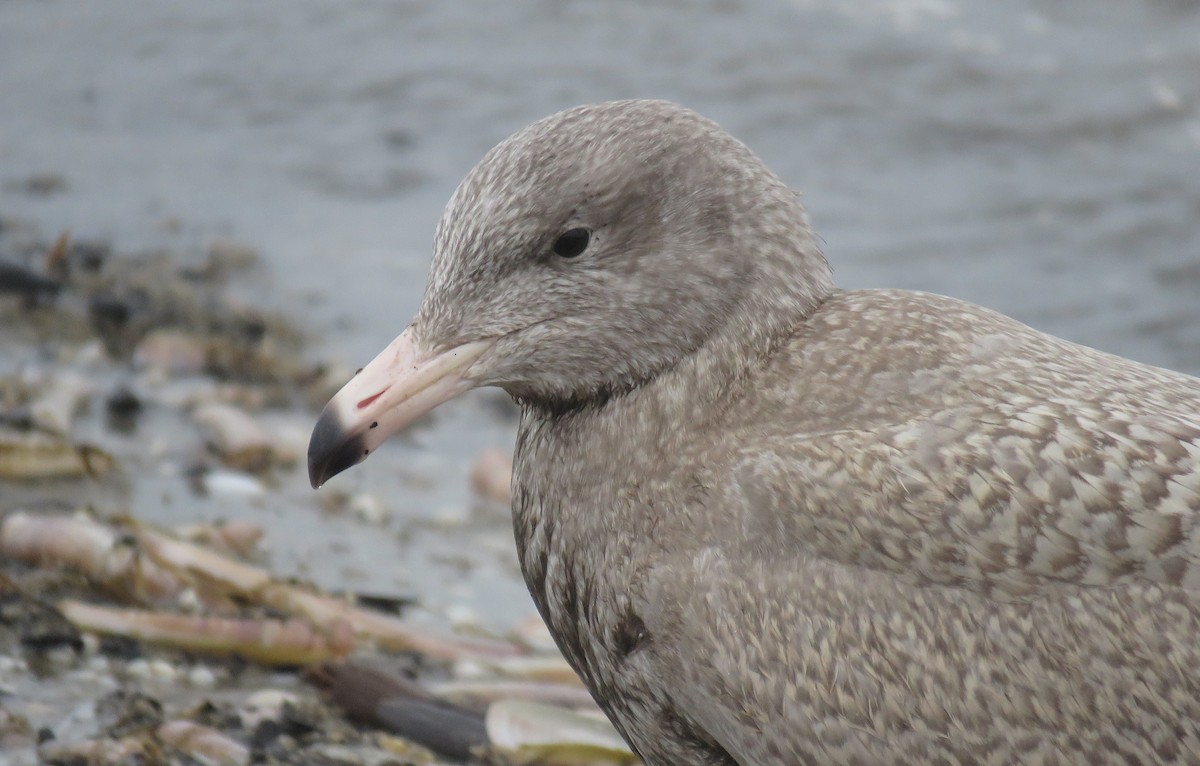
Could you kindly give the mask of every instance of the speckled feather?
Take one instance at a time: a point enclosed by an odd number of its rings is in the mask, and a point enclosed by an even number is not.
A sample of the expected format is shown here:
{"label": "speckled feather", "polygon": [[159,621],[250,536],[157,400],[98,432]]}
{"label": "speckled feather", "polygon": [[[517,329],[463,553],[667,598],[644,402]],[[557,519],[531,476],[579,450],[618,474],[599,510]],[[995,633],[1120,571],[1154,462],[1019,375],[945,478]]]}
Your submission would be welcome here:
{"label": "speckled feather", "polygon": [[[560,113],[499,145],[462,184],[442,222],[431,285],[417,323],[432,346],[503,335],[477,382],[504,386],[524,405],[514,472],[514,526],[526,581],[559,646],[633,747],[649,764],[1200,763],[1200,381],[1057,340],[986,309],[921,292],[836,290],[798,199],[748,151],[709,121],[665,102],[619,102]],[[548,244],[564,228],[583,225],[604,235],[583,260],[566,264],[546,258]]]}

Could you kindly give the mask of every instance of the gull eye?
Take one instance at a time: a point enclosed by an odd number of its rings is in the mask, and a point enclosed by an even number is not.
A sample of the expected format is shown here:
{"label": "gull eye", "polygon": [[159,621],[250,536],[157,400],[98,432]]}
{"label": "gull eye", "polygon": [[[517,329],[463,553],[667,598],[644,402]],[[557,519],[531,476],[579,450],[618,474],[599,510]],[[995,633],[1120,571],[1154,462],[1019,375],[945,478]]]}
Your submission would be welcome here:
{"label": "gull eye", "polygon": [[560,235],[555,242],[552,249],[555,254],[563,258],[573,258],[582,254],[586,249],[590,241],[591,232],[584,228],[575,228],[567,231]]}

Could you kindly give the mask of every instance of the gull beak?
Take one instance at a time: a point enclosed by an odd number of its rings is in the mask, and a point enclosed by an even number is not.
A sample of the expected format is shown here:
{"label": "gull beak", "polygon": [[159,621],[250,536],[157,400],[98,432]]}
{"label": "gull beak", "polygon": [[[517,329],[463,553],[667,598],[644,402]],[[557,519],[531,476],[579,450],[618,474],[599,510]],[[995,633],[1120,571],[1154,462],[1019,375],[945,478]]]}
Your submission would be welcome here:
{"label": "gull beak", "polygon": [[308,449],[308,466],[311,485],[316,489],[334,476],[362,461],[388,437],[439,405],[474,386],[465,376],[473,364],[495,342],[490,340],[472,342],[435,354],[418,345],[411,325],[342,388],[326,405],[315,426]]}

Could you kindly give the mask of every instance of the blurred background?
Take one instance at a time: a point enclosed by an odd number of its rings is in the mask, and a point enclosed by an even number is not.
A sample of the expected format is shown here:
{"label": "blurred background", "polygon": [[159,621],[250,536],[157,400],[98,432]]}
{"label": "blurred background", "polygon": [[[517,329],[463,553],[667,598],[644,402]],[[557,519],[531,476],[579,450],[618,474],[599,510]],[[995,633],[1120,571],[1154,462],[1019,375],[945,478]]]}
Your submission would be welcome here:
{"label": "blurred background", "polygon": [[[1200,374],[1200,1],[1168,0],[1117,3],[1076,0],[761,0],[562,2],[423,1],[146,3],[137,0],[7,0],[0,4],[0,220],[54,237],[61,231],[130,252],[199,248],[218,240],[243,242],[261,254],[262,271],[233,291],[289,318],[307,339],[306,354],[352,372],[404,328],[422,293],[435,223],[454,186],[488,148],[518,128],[563,107],[607,99],[654,96],[679,101],[722,123],[804,196],[841,286],[918,288],[975,301],[1066,338],[1154,364]],[[233,516],[265,523],[271,568],[326,585],[417,595],[435,619],[473,621],[500,631],[533,613],[516,568],[505,508],[481,502],[468,487],[470,465],[485,448],[511,449],[516,420],[500,394],[481,392],[445,408],[435,419],[315,495],[299,467],[275,471],[255,494],[194,491],[196,438],[179,422],[149,416],[127,435],[84,421],[83,432],[121,458],[127,486],[101,502],[161,522]],[[58,359],[53,343],[13,341],[13,327],[0,327],[0,373]],[[137,367],[118,367],[106,377],[153,391]],[[294,407],[285,415],[293,433],[309,428],[316,410]],[[357,512],[331,516],[331,495]]]}

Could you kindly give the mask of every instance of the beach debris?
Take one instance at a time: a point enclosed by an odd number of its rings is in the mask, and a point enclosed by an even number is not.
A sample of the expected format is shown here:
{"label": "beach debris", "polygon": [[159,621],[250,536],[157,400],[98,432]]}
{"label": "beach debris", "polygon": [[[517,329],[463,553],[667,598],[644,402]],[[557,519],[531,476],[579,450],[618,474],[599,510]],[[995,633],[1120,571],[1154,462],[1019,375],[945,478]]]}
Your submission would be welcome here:
{"label": "beach debris", "polygon": [[30,417],[34,426],[54,435],[66,437],[70,432],[73,421],[96,388],[94,383],[83,375],[67,370],[60,370],[51,375],[47,375],[38,386],[38,393],[29,406]]}
{"label": "beach debris", "polygon": [[122,766],[159,764],[166,762],[160,750],[152,741],[142,736],[129,736],[117,739],[99,738],[72,743],[60,743],[52,740],[39,745],[37,751],[39,762],[48,766]]}
{"label": "beach debris", "polygon": [[217,676],[212,669],[203,665],[197,665],[188,671],[186,678],[189,685],[196,688],[205,689],[213,688],[217,683]]}
{"label": "beach debris", "polygon": [[528,647],[534,652],[553,653],[558,651],[557,646],[545,623],[539,614],[534,613],[522,619],[514,626],[512,634],[520,643]]}
{"label": "beach debris", "polygon": [[224,464],[231,468],[256,473],[264,472],[276,464],[293,464],[296,460],[295,454],[283,450],[268,432],[255,418],[245,411],[230,404],[215,402],[197,407],[192,414],[193,419],[203,430],[210,445]]}
{"label": "beach debris", "polygon": [[261,480],[256,476],[240,471],[225,469],[216,469],[212,470],[201,470],[195,478],[198,491],[206,495],[244,501],[253,501],[263,498],[266,494],[266,488]]}
{"label": "beach debris", "polygon": [[43,275],[24,265],[0,260],[0,296],[7,294],[18,296],[20,308],[29,310],[54,301],[62,288],[61,282],[48,275]]}
{"label": "beach debris", "polygon": [[[306,678],[321,690],[324,697],[353,719],[375,726],[428,747],[448,757],[463,760],[489,752],[501,754],[504,763],[561,766],[632,764],[639,763],[620,736],[589,699],[584,714],[556,705],[502,697],[479,705],[480,697],[464,703],[445,699],[427,687],[378,665],[358,661],[325,664],[307,671]],[[573,692],[587,692],[575,686]],[[575,695],[571,702],[582,701]]]}
{"label": "beach debris", "polygon": [[15,714],[0,704],[0,753],[6,750],[11,751],[17,748],[25,748],[34,744],[36,740],[33,728],[25,717]]}
{"label": "beach debris", "polygon": [[66,439],[36,432],[16,434],[10,431],[0,431],[0,480],[40,481],[58,479],[100,478],[111,472],[116,463],[111,455],[98,447],[85,443],[76,443]]}
{"label": "beach debris", "polygon": [[129,386],[121,385],[110,392],[105,399],[105,410],[108,426],[116,431],[124,433],[132,432],[137,420],[143,409],[142,399]]}
{"label": "beach debris", "polygon": [[184,525],[174,528],[171,532],[181,539],[200,544],[221,552],[233,554],[243,558],[253,554],[265,531],[261,524],[246,521],[230,520],[212,523]]}
{"label": "beach debris", "polygon": [[496,701],[505,699],[529,701],[581,710],[599,710],[589,691],[577,684],[564,684],[547,682],[489,678],[485,679],[430,681],[425,685],[437,697],[469,707],[480,707]]}
{"label": "beach debris", "polygon": [[119,689],[98,699],[91,708],[91,715],[98,730],[96,737],[79,741],[58,742],[48,729],[38,737],[46,739],[36,749],[40,763],[62,766],[77,766],[82,763],[91,766],[126,766],[130,764],[158,764],[167,762],[165,756],[153,734],[164,720],[162,703],[147,695],[133,690]]}
{"label": "beach debris", "polygon": [[[160,658],[150,659],[140,657],[134,659],[127,664],[125,670],[126,676],[143,681],[154,681],[162,684],[173,685],[179,677],[179,672],[174,665]],[[124,636],[117,634],[106,634],[96,633],[96,635],[105,635],[136,640],[129,636]]]}
{"label": "beach debris", "polygon": [[208,341],[194,333],[172,327],[165,327],[149,330],[138,342],[133,351],[133,361],[136,366],[147,368],[164,374],[176,376],[201,374],[206,368],[208,357]]}
{"label": "beach debris", "polygon": [[472,490],[482,498],[507,504],[511,503],[512,454],[502,449],[487,449],[479,455],[470,470],[469,479]]}
{"label": "beach debris", "polygon": [[265,721],[277,721],[282,718],[285,706],[298,704],[300,697],[294,693],[277,689],[263,689],[252,694],[244,700],[238,709],[238,718],[242,728],[248,731],[252,731]]}
{"label": "beach debris", "polygon": [[[111,243],[105,240],[89,240],[69,239],[68,246],[63,254],[62,265],[66,274],[74,276],[84,276],[93,275],[101,271],[112,255],[112,248]],[[51,249],[51,253],[47,255],[47,269],[52,273],[59,273]],[[69,236],[69,232],[64,232],[60,238],[64,235]]]}
{"label": "beach debris", "polygon": [[483,716],[479,713],[438,699],[415,682],[375,666],[348,662],[324,665],[307,673],[308,679],[318,687],[329,701],[341,708],[353,719],[379,727],[455,759],[466,760],[478,749],[488,744]]}
{"label": "beach debris", "polygon": [[52,606],[33,595],[4,574],[0,573],[0,625],[12,626],[23,648],[40,652],[66,647],[76,654],[83,649],[83,641],[78,630]]}
{"label": "beach debris", "polygon": [[249,733],[249,743],[256,762],[273,763],[326,763],[318,758],[311,758],[310,747],[328,741],[363,744],[370,738],[359,733],[335,710],[305,696],[298,696],[297,700],[284,702],[275,717],[262,719]]}
{"label": "beach debris", "polygon": [[260,251],[253,246],[233,240],[221,238],[209,243],[199,264],[192,266],[184,266],[180,271],[185,277],[215,282],[225,280],[235,273],[248,271],[258,265],[262,257]]}
{"label": "beach debris", "polygon": [[633,764],[640,763],[613,726],[605,719],[584,715],[555,706],[516,700],[501,700],[490,705],[486,713],[485,724],[489,742],[513,764],[540,764],[544,766],[599,766],[603,764]]}
{"label": "beach debris", "polygon": [[0,261],[0,294],[14,294],[20,296],[28,303],[35,304],[44,298],[52,298],[57,295],[62,286],[59,282],[38,274],[30,269],[21,265]]}
{"label": "beach debris", "polygon": [[303,620],[292,619],[205,617],[99,606],[72,600],[64,600],[58,604],[59,611],[79,629],[95,633],[125,636],[156,645],[195,652],[235,655],[269,666],[299,666],[343,657],[354,648],[353,632],[344,620],[320,629]]}
{"label": "beach debris", "polygon": [[112,256],[108,244],[68,243],[62,237],[53,245],[30,248],[47,250],[44,273],[5,259],[0,260],[0,293],[13,293],[22,298],[22,307],[32,307],[64,291],[72,298],[58,302],[43,315],[19,314],[39,338],[50,340],[79,339],[81,332],[101,340],[111,360],[124,361],[133,358],[137,367],[173,376],[211,375],[223,380],[305,387],[319,376],[320,368],[301,359],[301,337],[290,320],[236,301],[225,287],[234,275],[248,273],[257,257],[251,248],[233,243],[213,243],[198,266],[167,250]]}
{"label": "beach debris", "polygon": [[[84,516],[42,516],[16,511],[0,522],[0,554],[32,564],[70,567],[115,595],[144,604],[179,594],[191,588],[210,604],[226,604],[228,599],[259,605],[303,619],[292,621],[235,620],[108,609],[70,601],[60,606],[65,616],[82,629],[211,652],[234,653],[269,664],[303,664],[345,655],[358,639],[392,651],[410,651],[438,660],[513,656],[521,650],[501,640],[444,634],[415,627],[394,616],[371,611],[296,584],[279,581],[264,569],[228,557],[206,547],[180,540],[129,520],[119,529]],[[256,527],[235,525],[233,529],[247,540],[257,538]]]}
{"label": "beach debris", "polygon": [[133,734],[150,733],[164,721],[163,705],[158,700],[135,689],[118,689],[97,700],[94,709],[95,720],[105,735],[115,739]]}
{"label": "beach debris", "polygon": [[[471,748],[488,748],[482,712],[496,700],[527,699],[594,711],[582,687],[499,675],[489,660],[521,655],[529,644],[416,624],[399,616],[405,599],[389,595],[328,594],[245,562],[259,552],[263,518],[183,525],[167,531],[118,515],[130,488],[176,503],[178,478],[211,506],[266,508],[267,487],[288,489],[288,469],[306,449],[312,412],[303,408],[322,405],[353,371],[308,358],[293,321],[254,305],[254,249],[217,240],[202,254],[156,249],[121,254],[108,245],[74,241],[65,233],[46,243],[10,226],[0,233],[0,324],[19,352],[0,382],[0,497],[0,602],[0,676],[0,763],[13,747],[19,763],[81,764],[307,762],[354,765],[504,760]],[[459,662],[487,675],[389,695],[373,713],[381,722],[373,732],[353,729],[340,709],[317,704],[312,689],[267,689],[238,704],[231,696],[270,677],[269,685],[290,683],[278,668],[342,663],[349,652],[372,648],[408,655],[397,660],[421,675],[442,677]],[[508,503],[510,456],[497,449],[481,456],[473,485],[484,498]],[[393,514],[382,495],[365,492],[342,497],[342,510],[370,523],[387,523]],[[412,728],[451,731],[450,756],[439,755],[396,732]],[[44,684],[77,684],[49,706],[23,691]],[[452,623],[479,623],[471,609],[447,608]],[[96,513],[62,513],[85,502]],[[273,671],[248,669],[242,659]]]}
{"label": "beach debris", "polygon": [[29,481],[102,475],[112,469],[112,458],[95,446],[73,443],[69,436],[75,419],[95,390],[95,384],[81,373],[68,369],[37,369],[0,379],[0,478]]}
{"label": "beach debris", "polygon": [[47,251],[43,259],[44,271],[56,280],[61,281],[67,277],[68,273],[67,262],[68,246],[71,240],[69,231],[63,230]]}
{"label": "beach debris", "polygon": [[305,763],[319,764],[323,766],[412,766],[418,764],[432,764],[439,766],[445,763],[442,759],[437,758],[431,751],[409,741],[394,737],[379,736],[380,746],[358,745],[345,745],[333,742],[323,742],[314,744],[304,749]]}
{"label": "beach debris", "polygon": [[43,515],[17,511],[7,515],[0,524],[0,554],[32,565],[65,567],[78,571],[98,586],[113,594],[143,602],[148,602],[175,596],[185,588],[184,582],[174,574],[143,555],[132,537],[84,515]]}
{"label": "beach debris", "polygon": [[305,618],[317,626],[346,622],[358,638],[385,650],[414,652],[434,659],[453,661],[469,657],[513,657],[522,651],[511,643],[495,639],[444,634],[416,627],[395,617],[363,609],[343,600],[321,594],[302,586],[279,581],[264,569],[226,557],[214,551],[170,537],[144,526],[136,529],[134,533],[143,550],[163,567],[199,578],[207,588],[285,613]]}
{"label": "beach debris", "polygon": [[407,609],[417,604],[418,600],[414,596],[366,592],[362,591],[354,591],[351,595],[355,603],[377,612],[398,615]]}
{"label": "beach debris", "polygon": [[454,677],[461,679],[474,679],[499,676],[507,678],[578,686],[582,688],[582,681],[562,656],[556,655],[532,655],[485,658],[466,658],[454,665]]}
{"label": "beach debris", "polygon": [[[0,261],[0,294],[11,294],[18,295],[24,308],[28,309],[55,300],[63,286],[53,268],[47,269],[47,273],[41,274],[23,264]],[[50,255],[47,259],[47,264],[53,264],[54,252],[66,249],[67,234],[64,232],[50,249]]]}
{"label": "beach debris", "polygon": [[[277,344],[255,339],[256,333],[265,332],[258,324],[248,321],[232,331],[235,335],[221,334],[213,330],[202,331],[172,325],[151,327],[137,341],[131,353],[134,366],[167,377],[181,377],[210,375],[221,381],[236,381],[261,385],[282,382],[295,382],[301,384],[316,376],[316,372],[272,347]],[[259,348],[265,344],[273,348]]]}
{"label": "beach debris", "polygon": [[104,736],[71,743],[60,743],[50,739],[38,747],[39,762],[64,766],[119,766],[176,763],[181,755],[184,763],[206,766],[244,766],[250,762],[250,752],[247,747],[211,727],[190,720],[164,720],[162,704],[141,693],[119,690],[96,702],[96,715]]}
{"label": "beach debris", "polygon": [[186,720],[174,720],[163,724],[156,730],[157,737],[162,743],[204,766],[243,766],[250,762],[250,752],[248,748],[226,736],[214,728]]}
{"label": "beach debris", "polygon": [[384,523],[389,515],[389,508],[373,493],[361,492],[353,495],[346,501],[346,510],[366,523],[378,525]]}

